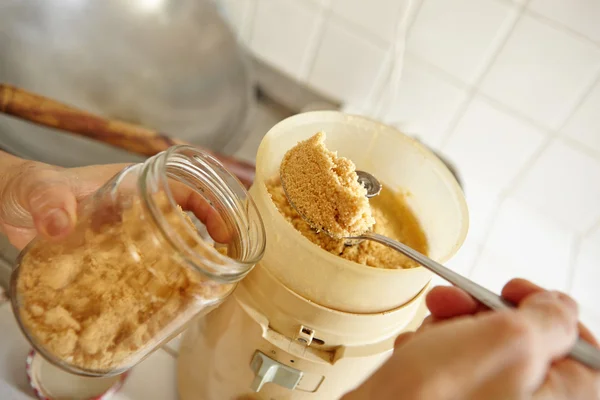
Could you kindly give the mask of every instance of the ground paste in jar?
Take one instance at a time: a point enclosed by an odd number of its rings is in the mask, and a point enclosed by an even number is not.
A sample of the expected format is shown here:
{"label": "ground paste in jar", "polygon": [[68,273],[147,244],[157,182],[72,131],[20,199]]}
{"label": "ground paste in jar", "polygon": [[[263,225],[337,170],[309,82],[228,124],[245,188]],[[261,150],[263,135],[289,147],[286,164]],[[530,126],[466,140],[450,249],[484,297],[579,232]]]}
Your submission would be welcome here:
{"label": "ground paste in jar", "polygon": [[[23,325],[36,343],[60,360],[85,370],[107,371],[127,367],[136,362],[141,350],[156,347],[175,326],[180,326],[213,300],[220,298],[232,289],[232,285],[218,284],[186,266],[164,242],[157,238],[157,230],[144,216],[143,207],[139,199],[122,212],[118,220],[95,228],[91,225],[83,231],[80,246],[36,242],[24,256],[21,262],[17,290],[21,306],[20,317]],[[169,223],[178,233],[187,232],[183,239],[190,245],[198,244],[199,237],[192,237],[189,228],[183,225],[192,223],[182,211],[166,206],[168,199],[159,196],[155,198]],[[179,212],[187,219],[180,218]]]}

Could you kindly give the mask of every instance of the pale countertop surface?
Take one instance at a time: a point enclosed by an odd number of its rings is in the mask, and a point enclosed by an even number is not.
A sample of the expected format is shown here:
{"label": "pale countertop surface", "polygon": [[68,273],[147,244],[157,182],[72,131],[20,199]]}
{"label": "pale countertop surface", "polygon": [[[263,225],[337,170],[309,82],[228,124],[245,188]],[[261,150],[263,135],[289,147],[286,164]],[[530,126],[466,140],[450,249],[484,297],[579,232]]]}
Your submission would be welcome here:
{"label": "pale countertop surface", "polygon": [[[9,302],[2,302],[0,306],[0,400],[27,400],[36,399],[28,383],[25,370],[25,363],[27,355],[31,347],[22,334],[14,318]],[[158,350],[133,369],[124,386],[119,393],[111,398],[115,400],[139,400],[143,399],[154,400],[177,400],[176,379],[176,355],[178,339],[176,339],[163,349]]]}

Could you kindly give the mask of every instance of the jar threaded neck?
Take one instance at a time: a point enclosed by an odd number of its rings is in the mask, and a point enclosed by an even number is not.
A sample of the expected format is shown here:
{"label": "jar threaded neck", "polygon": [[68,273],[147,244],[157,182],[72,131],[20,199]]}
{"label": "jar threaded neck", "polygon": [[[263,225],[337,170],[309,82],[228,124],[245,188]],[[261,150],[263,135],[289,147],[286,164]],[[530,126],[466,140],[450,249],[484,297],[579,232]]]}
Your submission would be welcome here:
{"label": "jar threaded neck", "polygon": [[[215,280],[230,282],[241,280],[261,258],[265,249],[265,232],[261,217],[253,201],[241,182],[225,169],[220,162],[213,157],[191,146],[178,145],[147,160],[143,165],[138,184],[143,197],[153,219],[167,240],[185,259],[191,266]],[[172,227],[164,216],[164,212],[156,202],[154,194],[163,192],[167,195],[169,206],[174,210],[178,207],[173,188],[175,184],[188,191],[190,196],[198,196],[199,200],[216,212],[230,234],[230,239],[227,244],[227,255],[221,254],[213,244],[203,239],[196,230],[197,243],[187,244],[183,234]],[[183,214],[177,213],[183,219]],[[201,221],[203,216],[198,216]]]}

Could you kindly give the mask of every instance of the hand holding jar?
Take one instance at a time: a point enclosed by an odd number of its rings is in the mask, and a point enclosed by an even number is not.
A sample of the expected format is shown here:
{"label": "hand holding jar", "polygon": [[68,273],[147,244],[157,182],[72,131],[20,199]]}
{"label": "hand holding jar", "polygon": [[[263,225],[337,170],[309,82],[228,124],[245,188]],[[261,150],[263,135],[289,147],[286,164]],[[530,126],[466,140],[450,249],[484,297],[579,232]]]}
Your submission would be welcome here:
{"label": "hand holding jar", "polygon": [[[74,168],[62,168],[42,163],[24,160],[0,151],[0,215],[0,232],[6,234],[12,244],[20,250],[36,236],[40,235],[51,240],[60,240],[69,234],[74,228],[77,218],[77,205],[92,194],[114,176],[129,165],[123,164],[113,164]],[[174,193],[178,204],[185,210],[191,210],[201,221],[205,222],[211,234],[221,241],[226,241],[226,234],[218,224],[218,215],[210,210],[203,199],[184,185],[180,185]]]}
{"label": "hand holding jar", "polygon": [[[71,372],[93,376],[114,375],[126,371],[183,329],[192,318],[207,312],[220,304],[262,256],[265,245],[264,230],[260,216],[242,184],[212,157],[189,146],[175,146],[141,164],[61,169],[37,163],[27,162],[3,155],[1,161],[13,164],[3,169],[1,197],[3,208],[0,220],[4,231],[15,245],[23,248],[11,277],[11,299],[15,316],[25,335],[40,354],[53,363]],[[29,242],[37,230],[40,234]]]}

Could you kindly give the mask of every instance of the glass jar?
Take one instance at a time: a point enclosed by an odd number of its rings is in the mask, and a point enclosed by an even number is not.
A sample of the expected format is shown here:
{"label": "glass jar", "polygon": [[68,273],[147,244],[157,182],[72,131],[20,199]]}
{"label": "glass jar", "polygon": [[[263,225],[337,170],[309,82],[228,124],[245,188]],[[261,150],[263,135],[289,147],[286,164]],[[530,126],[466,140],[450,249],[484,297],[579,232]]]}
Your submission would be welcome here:
{"label": "glass jar", "polygon": [[19,325],[36,350],[51,362],[70,372],[92,376],[103,376],[119,374],[135,365],[166,341],[178,334],[193,317],[207,312],[220,304],[263,255],[265,244],[264,226],[256,207],[241,183],[222,167],[218,161],[190,146],[175,146],[141,163],[127,167],[79,205],[76,228],[68,237],[56,243],[37,238],[23,250],[11,277],[12,305]]}

